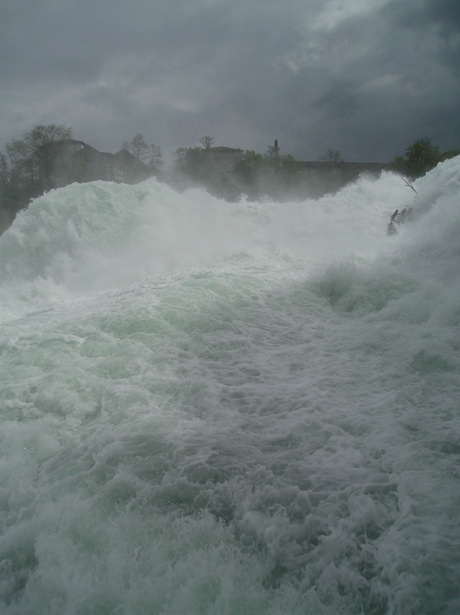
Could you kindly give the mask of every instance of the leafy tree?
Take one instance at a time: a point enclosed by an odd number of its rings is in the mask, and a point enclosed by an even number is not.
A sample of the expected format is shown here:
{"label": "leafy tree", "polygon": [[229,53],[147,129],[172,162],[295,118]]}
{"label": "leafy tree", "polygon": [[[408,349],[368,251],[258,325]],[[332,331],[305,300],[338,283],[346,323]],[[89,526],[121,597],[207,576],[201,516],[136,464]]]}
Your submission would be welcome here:
{"label": "leafy tree", "polygon": [[288,154],[282,158],[282,162],[283,172],[285,176],[290,176],[294,175],[298,173],[300,169],[300,165],[299,164],[292,155]]}
{"label": "leafy tree", "polygon": [[9,170],[6,156],[2,153],[0,153],[0,233],[9,226],[14,217],[14,208],[11,198],[9,178]]}
{"label": "leafy tree", "polygon": [[174,152],[175,162],[175,171],[171,177],[171,181],[176,188],[183,189],[197,185],[201,185],[209,192],[219,197],[232,201],[237,200],[241,192],[241,187],[235,178],[233,173],[226,168],[215,159],[206,147],[197,147],[185,148],[181,147]]}
{"label": "leafy tree", "polygon": [[234,172],[237,177],[244,186],[253,186],[263,167],[264,163],[262,155],[252,150],[246,150],[241,160],[237,161],[234,168]]}
{"label": "leafy tree", "polygon": [[437,163],[441,161],[441,153],[438,146],[433,146],[429,138],[421,138],[416,141],[406,149],[405,155],[406,161],[406,167],[410,176],[419,176],[423,175],[430,170],[435,167]]}
{"label": "leafy tree", "polygon": [[419,138],[407,148],[404,157],[400,156],[396,157],[390,165],[393,169],[406,175],[411,178],[415,178],[420,177],[435,167],[444,158],[438,146],[434,146],[428,137]]}
{"label": "leafy tree", "polygon": [[207,150],[198,147],[194,147],[188,149],[185,155],[183,169],[188,176],[200,182],[204,181],[209,177],[210,171],[210,163],[209,158],[206,154]]}
{"label": "leafy tree", "polygon": [[36,125],[29,131],[25,133],[22,140],[15,139],[6,144],[6,150],[9,160],[11,179],[13,185],[22,187],[26,192],[30,192],[30,196],[35,196],[51,187],[51,173],[55,158],[55,143],[72,138],[72,129],[62,125],[51,124],[47,126],[43,125]]}
{"label": "leafy tree", "polygon": [[460,155],[460,149],[454,149],[456,148],[448,150],[442,154],[441,160],[443,161]]}
{"label": "leafy tree", "polygon": [[280,151],[275,141],[275,146],[264,156],[251,150],[246,150],[242,158],[235,164],[234,175],[240,186],[242,191],[247,194],[250,199],[257,199],[266,196],[281,199],[292,196],[298,185],[298,164],[291,155],[280,156]]}
{"label": "leafy tree", "polygon": [[0,232],[9,226],[19,210],[26,206],[30,199],[37,196],[52,186],[51,174],[56,156],[56,143],[72,138],[72,129],[62,125],[36,125],[29,131],[24,134],[22,139],[13,139],[5,145],[5,153],[0,153]]}
{"label": "leafy tree", "polygon": [[176,172],[181,179],[186,179],[186,183],[203,183],[207,176],[208,172],[208,165],[209,161],[205,150],[199,147],[188,148],[180,147],[174,152],[175,162],[175,168]]}

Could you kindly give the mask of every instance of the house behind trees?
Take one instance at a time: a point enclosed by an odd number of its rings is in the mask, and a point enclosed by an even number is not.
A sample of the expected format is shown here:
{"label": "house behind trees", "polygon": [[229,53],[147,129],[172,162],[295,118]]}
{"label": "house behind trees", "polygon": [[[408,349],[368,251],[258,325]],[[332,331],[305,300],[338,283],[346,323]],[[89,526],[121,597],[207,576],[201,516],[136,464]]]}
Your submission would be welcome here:
{"label": "house behind trees", "polygon": [[30,200],[51,189],[63,187],[74,182],[83,183],[99,180],[133,184],[143,181],[152,175],[154,171],[128,151],[122,149],[115,154],[100,152],[84,142],[64,136],[56,141],[41,138],[43,131],[47,137],[46,128],[41,126],[26,134],[26,139],[22,141],[16,140],[7,145],[7,151],[9,158],[9,166],[6,156],[0,153],[0,234],[11,224],[18,211],[25,207]]}
{"label": "house behind trees", "polygon": [[211,147],[206,150],[211,162],[218,166],[221,170],[229,172],[233,171],[235,164],[242,159],[245,150],[222,146],[218,146],[216,147]]}
{"label": "house behind trees", "polygon": [[122,149],[115,154],[100,152],[91,146],[81,141],[71,139],[58,142],[54,145],[51,184],[54,188],[62,187],[74,182],[82,183],[97,180],[101,180],[128,183],[136,183],[147,179],[151,174],[146,165],[126,150]]}

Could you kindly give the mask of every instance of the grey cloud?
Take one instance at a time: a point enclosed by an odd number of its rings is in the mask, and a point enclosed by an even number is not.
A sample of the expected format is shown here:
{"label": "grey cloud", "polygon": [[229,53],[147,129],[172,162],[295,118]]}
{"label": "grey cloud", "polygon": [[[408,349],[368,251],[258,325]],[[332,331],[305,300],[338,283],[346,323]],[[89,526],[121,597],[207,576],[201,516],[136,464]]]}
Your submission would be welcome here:
{"label": "grey cloud", "polygon": [[413,139],[425,133],[442,140],[441,148],[460,144],[460,129],[454,119],[459,110],[458,51],[457,23],[459,10],[454,0],[410,0],[342,5],[333,0],[292,0],[282,5],[276,0],[178,0],[173,3],[166,0],[133,0],[129,3],[118,0],[4,0],[0,6],[0,69],[2,73],[0,112],[4,121],[1,142],[17,137],[35,123],[59,122],[74,127],[74,135],[101,149],[113,150],[138,131],[168,152],[180,145],[195,145],[203,134],[213,134],[217,143],[263,151],[277,137],[284,151],[300,158],[317,157],[329,147],[339,147],[347,159],[385,160],[393,157]]}

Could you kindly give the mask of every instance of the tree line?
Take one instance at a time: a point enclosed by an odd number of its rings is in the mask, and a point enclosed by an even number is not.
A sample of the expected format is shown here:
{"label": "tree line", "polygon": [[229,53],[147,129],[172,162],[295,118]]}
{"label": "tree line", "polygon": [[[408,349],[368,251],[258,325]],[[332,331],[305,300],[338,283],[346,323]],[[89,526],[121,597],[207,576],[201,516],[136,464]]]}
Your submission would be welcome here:
{"label": "tree line", "polygon": [[[215,139],[207,134],[200,139],[199,146],[178,148],[174,154],[174,163],[168,172],[162,172],[163,163],[161,148],[154,144],[148,145],[141,134],[137,133],[131,140],[123,142],[122,147],[143,163],[150,174],[180,190],[195,185],[201,185],[214,195],[235,202],[245,193],[252,200],[268,197],[281,200],[294,198],[318,197],[326,191],[334,191],[357,178],[352,171],[343,171],[334,177],[320,178],[305,173],[301,162],[296,161],[292,155],[282,153],[277,141],[262,154],[252,150],[245,150],[235,161],[231,169],[217,162],[212,152]],[[52,172],[57,150],[57,143],[73,139],[72,129],[64,125],[36,125],[20,139],[14,139],[7,143],[4,152],[0,152],[0,233],[10,225],[18,211],[24,208],[34,198],[53,187]],[[417,140],[408,147],[403,156],[397,156],[387,167],[412,180],[424,174],[442,161],[460,154],[460,150],[450,150],[443,152],[426,137]],[[329,148],[321,160],[334,164],[345,162],[340,150]]]}
{"label": "tree line", "polygon": [[397,156],[390,164],[390,169],[402,174],[412,180],[422,176],[435,167],[438,163],[454,157],[460,154],[460,149],[450,149],[442,153],[438,145],[433,145],[430,138],[423,137],[418,139],[406,149],[404,156]]}
{"label": "tree line", "polygon": [[[266,196],[282,200],[294,198],[317,197],[327,192],[332,192],[357,179],[361,171],[339,165],[346,161],[339,149],[329,148],[319,161],[331,163],[323,169],[334,170],[335,165],[341,170],[335,174],[328,172],[305,173],[303,162],[296,161],[291,154],[283,155],[276,140],[263,154],[250,150],[246,150],[240,160],[236,161],[231,173],[215,164],[209,152],[215,141],[209,134],[200,139],[201,147],[179,148],[175,153],[175,166],[170,181],[176,188],[195,184],[202,185],[210,192],[230,200],[238,200],[243,192],[251,199],[259,199]],[[408,146],[404,154],[396,157],[386,165],[387,169],[400,174],[411,181],[433,169],[438,163],[460,154],[460,149],[451,149],[444,152],[427,137],[421,137]]]}
{"label": "tree line", "polygon": [[72,138],[72,129],[65,126],[52,124],[47,126],[37,125],[23,135],[23,139],[14,139],[6,144],[5,152],[0,152],[0,222],[1,230],[11,222],[18,211],[26,206],[31,199],[38,196],[51,187],[50,182],[53,148],[56,142]]}
{"label": "tree line", "polygon": [[[21,139],[14,139],[7,143],[4,151],[0,151],[0,233],[10,225],[18,211],[26,207],[32,199],[55,187],[53,180],[53,170],[60,152],[58,145],[73,140],[73,130],[64,125],[37,125],[25,133]],[[145,165],[147,174],[154,175],[159,173],[163,163],[160,147],[154,144],[148,146],[143,137],[138,133],[131,141],[123,143],[122,148],[128,151]]]}
{"label": "tree line", "polygon": [[162,153],[161,152],[161,147],[155,144],[147,145],[143,136],[138,132],[131,141],[126,141],[122,144],[122,148],[129,152],[139,160],[143,162],[152,175],[158,174],[163,165]]}
{"label": "tree line", "polygon": [[269,195],[275,198],[285,192],[289,179],[292,184],[292,176],[295,171],[292,166],[288,168],[287,163],[295,161],[291,155],[282,155],[278,144],[268,146],[266,151],[263,155],[252,150],[246,150],[234,163],[231,169],[219,163],[213,155],[212,148],[215,142],[213,137],[207,135],[200,138],[200,146],[185,148],[178,148],[174,154],[174,163],[169,179],[170,183],[176,188],[180,189],[194,185],[203,185],[210,193],[231,201],[237,201],[243,193],[254,199]]}

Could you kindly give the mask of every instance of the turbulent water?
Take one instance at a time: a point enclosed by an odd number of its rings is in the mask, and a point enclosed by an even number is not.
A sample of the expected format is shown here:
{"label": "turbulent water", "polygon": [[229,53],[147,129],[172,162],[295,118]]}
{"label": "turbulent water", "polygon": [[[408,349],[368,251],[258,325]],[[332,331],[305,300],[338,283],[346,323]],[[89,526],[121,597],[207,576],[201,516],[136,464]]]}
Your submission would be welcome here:
{"label": "turbulent water", "polygon": [[[460,612],[460,157],[443,163],[415,184],[416,194],[398,176],[385,172],[378,180],[364,177],[332,197],[293,203],[225,203],[199,190],[179,194],[154,180],[134,186],[98,182],[53,190],[32,203],[0,238],[0,611],[2,615],[145,614],[285,615],[306,614],[456,614]],[[389,238],[385,231],[393,210],[413,207],[411,219]]]}

